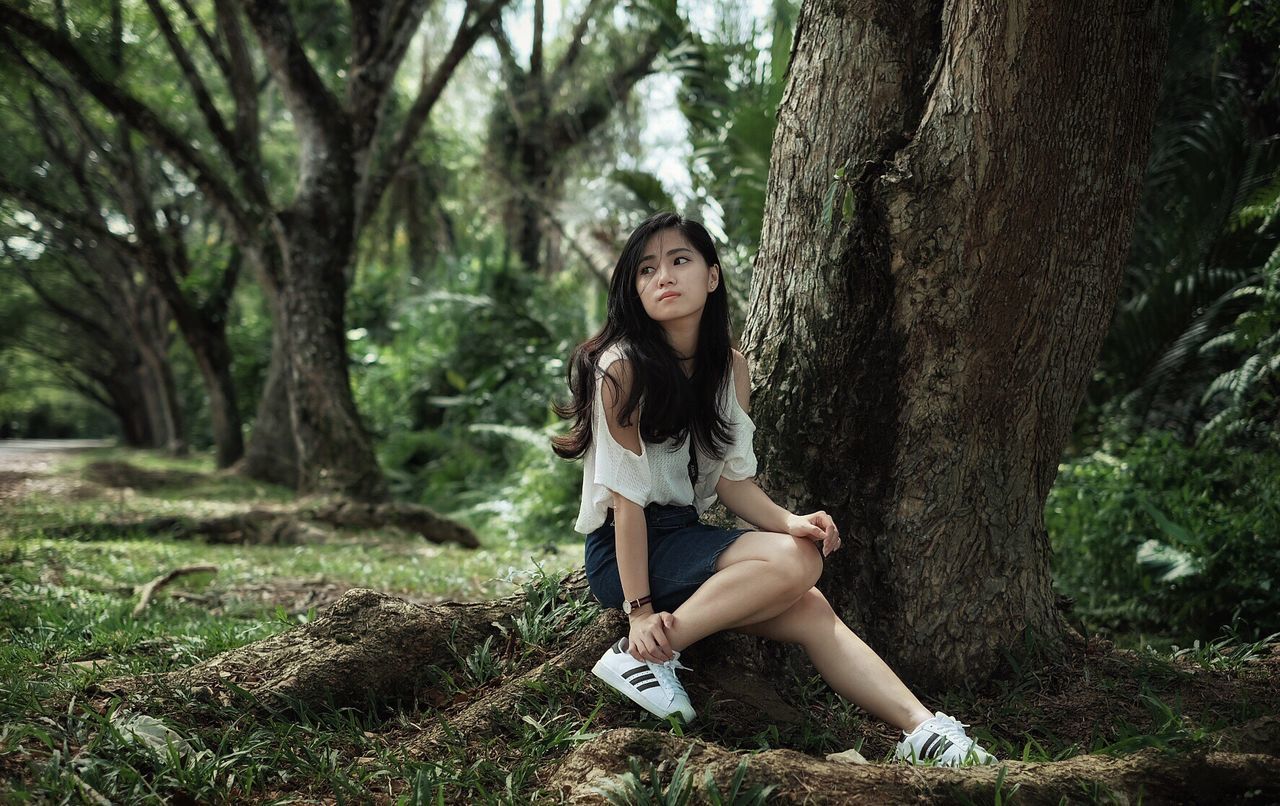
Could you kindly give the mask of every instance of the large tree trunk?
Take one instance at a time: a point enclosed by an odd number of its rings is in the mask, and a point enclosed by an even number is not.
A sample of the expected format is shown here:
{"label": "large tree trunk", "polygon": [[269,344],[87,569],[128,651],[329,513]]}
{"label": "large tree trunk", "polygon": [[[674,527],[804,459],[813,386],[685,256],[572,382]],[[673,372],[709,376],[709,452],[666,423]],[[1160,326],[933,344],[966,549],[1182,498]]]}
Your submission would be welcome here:
{"label": "large tree trunk", "polygon": [[[297,451],[293,435],[288,392],[288,354],[280,323],[272,327],[270,357],[263,388],[256,410],[254,424],[242,458],[235,468],[241,475],[296,490],[298,483]],[[278,314],[273,314],[272,321],[278,323],[282,321]],[[264,290],[269,286],[263,283]]]}
{"label": "large tree trunk", "polygon": [[982,8],[970,0],[860,3],[806,2],[801,15],[773,149],[766,215],[744,343],[752,362],[763,483],[786,506],[831,510],[846,538],[846,549],[830,558],[824,585],[834,604],[898,670],[921,687],[934,688],[992,672],[1002,654],[1037,636],[1051,649],[1061,633],[1050,578],[1043,506],[1115,300],[1147,151],[1168,25],[1167,3],[1094,5],[1017,3]]}
{"label": "large tree trunk", "polygon": [[124,297],[127,324],[140,358],[136,376],[146,404],[155,446],[175,455],[186,453],[186,444],[181,407],[177,398],[176,386],[168,353],[170,339],[168,328],[171,321],[169,310],[158,293],[149,283],[139,286],[134,285],[126,278],[120,282]]}
{"label": "large tree trunk", "polygon": [[207,391],[215,453],[216,467],[225,469],[238,461],[244,452],[243,432],[231,370],[231,355],[226,339],[225,324],[215,323],[205,333],[205,337],[193,339],[190,345]]}
{"label": "large tree trunk", "polygon": [[350,386],[345,329],[346,268],[353,256],[354,199],[355,179],[350,166],[332,156],[329,164],[318,168],[335,174],[329,182],[319,182],[326,192],[301,197],[292,209],[280,215],[280,247],[285,256],[285,277],[280,296],[282,316],[276,331],[283,330],[289,347],[289,399],[298,465],[298,489],[303,492],[336,492],[365,502],[385,499],[388,492],[369,437],[356,409]]}
{"label": "large tree trunk", "polygon": [[130,373],[116,372],[104,378],[102,383],[110,403],[110,410],[119,422],[122,440],[125,445],[132,448],[140,448],[153,447],[154,441],[147,405],[139,387],[133,380]]}

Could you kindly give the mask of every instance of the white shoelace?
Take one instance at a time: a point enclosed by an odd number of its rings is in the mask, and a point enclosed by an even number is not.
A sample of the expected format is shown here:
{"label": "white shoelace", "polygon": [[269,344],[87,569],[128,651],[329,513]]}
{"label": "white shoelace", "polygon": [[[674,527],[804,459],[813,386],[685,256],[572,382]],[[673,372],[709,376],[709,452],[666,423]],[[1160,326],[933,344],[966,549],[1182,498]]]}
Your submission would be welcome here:
{"label": "white shoelace", "polygon": [[675,669],[692,670],[679,662],[678,656],[661,663],[649,663],[650,668],[659,681],[661,687],[668,697],[668,704],[673,701],[677,693],[687,697],[685,690],[675,675]]}
{"label": "white shoelace", "polygon": [[960,748],[961,754],[967,754],[972,746],[975,740],[967,735],[965,729],[967,725],[945,714],[931,719],[929,729],[944,736]]}

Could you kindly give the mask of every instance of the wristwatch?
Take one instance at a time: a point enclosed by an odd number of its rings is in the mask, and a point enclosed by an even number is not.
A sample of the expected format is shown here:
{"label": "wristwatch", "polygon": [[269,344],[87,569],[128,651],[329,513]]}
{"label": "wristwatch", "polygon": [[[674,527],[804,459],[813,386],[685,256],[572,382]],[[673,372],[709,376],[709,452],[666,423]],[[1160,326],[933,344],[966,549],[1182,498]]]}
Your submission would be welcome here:
{"label": "wristwatch", "polygon": [[646,595],[637,599],[624,601],[622,607],[623,613],[629,615],[632,611],[650,603],[652,599],[651,595]]}

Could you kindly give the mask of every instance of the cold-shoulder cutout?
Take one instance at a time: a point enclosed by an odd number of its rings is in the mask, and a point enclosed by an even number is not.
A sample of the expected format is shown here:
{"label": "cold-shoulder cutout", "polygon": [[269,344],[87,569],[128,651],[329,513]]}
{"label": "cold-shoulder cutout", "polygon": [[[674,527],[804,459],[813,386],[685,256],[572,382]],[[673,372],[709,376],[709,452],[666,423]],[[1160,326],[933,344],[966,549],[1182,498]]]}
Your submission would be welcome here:
{"label": "cold-shoulder cutout", "polygon": [[617,411],[625,401],[630,391],[631,377],[629,362],[620,359],[620,351],[610,349],[601,357],[598,365],[592,427],[594,441],[590,483],[596,488],[590,497],[594,500],[609,498],[615,493],[643,507],[650,502],[652,478],[647,452],[639,432],[639,411],[633,413],[630,426],[623,426],[617,420]]}
{"label": "cold-shoulder cutout", "polygon": [[632,386],[632,372],[629,360],[620,359],[612,362],[605,371],[600,386],[600,395],[606,418],[609,434],[619,446],[638,456],[644,456],[644,449],[638,426],[638,411],[632,413],[630,425],[622,425],[619,420],[619,414],[630,394]]}
{"label": "cold-shoulder cutout", "polygon": [[[626,427],[617,422],[616,411],[627,398],[632,380],[623,345],[614,344],[599,356],[594,371],[595,393],[592,416],[592,441],[585,455],[581,503],[575,529],[585,535],[601,527],[617,496],[641,507],[650,504],[694,504],[700,516],[716,501],[716,485],[722,477],[734,481],[755,477],[756,461],[753,449],[754,425],[745,408],[749,405],[749,367],[744,357],[735,350],[732,356],[729,381],[719,391],[718,406],[732,435],[723,460],[697,452],[699,471],[697,485],[691,485],[688,471],[689,451],[687,440],[670,439],[645,444],[639,432],[644,410],[643,401]],[[610,378],[618,381],[616,388]]]}

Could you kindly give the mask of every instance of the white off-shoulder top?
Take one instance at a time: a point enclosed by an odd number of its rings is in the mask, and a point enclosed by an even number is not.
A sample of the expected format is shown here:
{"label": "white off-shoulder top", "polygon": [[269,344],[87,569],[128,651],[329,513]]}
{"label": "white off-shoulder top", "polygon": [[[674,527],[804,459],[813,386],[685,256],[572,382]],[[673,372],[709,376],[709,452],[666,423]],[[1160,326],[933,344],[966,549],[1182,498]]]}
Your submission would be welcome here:
{"label": "white off-shoulder top", "polygon": [[660,443],[641,443],[642,452],[639,456],[613,439],[605,417],[602,390],[605,372],[612,363],[622,357],[620,345],[614,345],[602,353],[596,368],[596,385],[592,425],[593,440],[585,455],[580,511],[575,526],[577,533],[588,534],[603,525],[614,491],[642,507],[650,503],[695,505],[699,516],[716,501],[715,487],[721,477],[733,480],[753,478],[758,464],[753,450],[754,424],[737,400],[731,364],[729,381],[720,402],[722,415],[730,426],[732,441],[723,460],[715,460],[697,451],[698,482],[696,491],[691,484],[688,471],[689,435],[678,442],[673,438]]}

